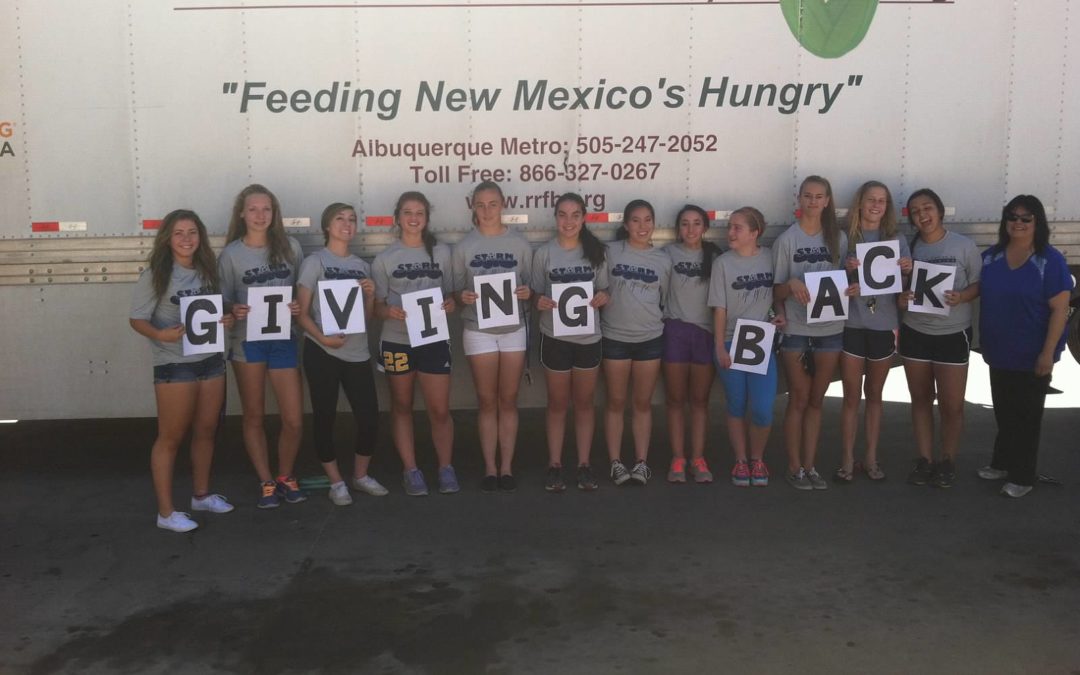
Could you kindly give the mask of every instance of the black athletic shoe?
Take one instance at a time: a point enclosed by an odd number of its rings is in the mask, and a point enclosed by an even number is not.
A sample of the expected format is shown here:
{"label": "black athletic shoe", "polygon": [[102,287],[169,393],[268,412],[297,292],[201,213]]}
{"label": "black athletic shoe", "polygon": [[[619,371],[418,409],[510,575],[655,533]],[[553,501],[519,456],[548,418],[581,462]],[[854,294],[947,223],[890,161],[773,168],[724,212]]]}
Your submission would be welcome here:
{"label": "black athletic shoe", "polygon": [[565,491],[566,487],[562,477],[561,466],[550,466],[547,472],[545,483],[545,490],[549,492],[555,492],[557,493]]}
{"label": "black athletic shoe", "polygon": [[922,486],[928,484],[934,471],[933,465],[926,459],[920,457],[914,461],[913,468],[909,474],[907,481],[909,484]]}
{"label": "black athletic shoe", "polygon": [[498,491],[499,485],[499,480],[497,476],[493,475],[488,475],[483,478],[481,484],[481,492],[490,494]]}
{"label": "black athletic shoe", "polygon": [[942,488],[949,488],[953,486],[956,478],[956,472],[955,465],[950,459],[945,459],[935,464],[933,474],[930,480],[932,486]]}
{"label": "black athletic shoe", "polygon": [[514,492],[516,489],[516,481],[513,475],[509,474],[502,474],[498,480],[498,488],[505,492]]}
{"label": "black athletic shoe", "polygon": [[579,465],[577,472],[577,486],[579,490],[586,491],[594,491],[598,489],[599,485],[589,465]]}

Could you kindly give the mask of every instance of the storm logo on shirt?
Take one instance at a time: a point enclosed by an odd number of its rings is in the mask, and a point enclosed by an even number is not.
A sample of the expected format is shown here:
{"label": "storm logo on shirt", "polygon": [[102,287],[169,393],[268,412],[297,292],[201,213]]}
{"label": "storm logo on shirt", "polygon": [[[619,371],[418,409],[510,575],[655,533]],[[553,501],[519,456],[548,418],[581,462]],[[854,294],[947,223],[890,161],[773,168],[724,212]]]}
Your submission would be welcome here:
{"label": "storm logo on shirt", "polygon": [[622,264],[615,265],[611,272],[612,277],[619,277],[633,281],[641,281],[647,283],[656,283],[659,279],[658,274],[653,270],[647,268]]}
{"label": "storm logo on shirt", "polygon": [[285,263],[281,263],[276,265],[267,265],[247,270],[243,273],[241,281],[245,285],[249,286],[255,284],[259,284],[278,279],[288,279],[291,274],[291,269],[289,265]]}
{"label": "storm logo on shirt", "polygon": [[956,257],[952,256],[941,256],[923,260],[919,259],[923,262],[942,265],[951,265],[955,266],[958,262]]}
{"label": "storm logo on shirt", "polygon": [[592,266],[581,266],[555,268],[550,271],[548,276],[551,283],[570,283],[590,281],[594,279],[594,271]]}
{"label": "storm logo on shirt", "polygon": [[487,270],[500,268],[504,269],[511,270],[517,267],[517,261],[511,253],[480,253],[475,255],[469,266],[475,269],[480,269]]}
{"label": "storm logo on shirt", "polygon": [[422,278],[435,279],[440,279],[442,276],[442,271],[437,263],[429,262],[423,262],[419,263],[402,263],[397,266],[391,274],[396,279],[403,279],[414,280]]}
{"label": "storm logo on shirt", "polygon": [[770,287],[773,285],[773,275],[770,271],[752,274],[739,276],[734,281],[731,286],[733,290],[739,290],[752,291],[759,288]]}
{"label": "storm logo on shirt", "polygon": [[827,247],[809,247],[805,248],[800,248],[795,251],[793,259],[794,263],[811,263],[826,262],[831,260],[831,256]]}
{"label": "storm logo on shirt", "polygon": [[215,290],[209,286],[204,286],[196,289],[189,289],[177,291],[177,293],[169,298],[170,304],[179,305],[181,298],[186,297],[215,294]]}
{"label": "storm logo on shirt", "polygon": [[359,270],[331,267],[324,267],[324,277],[328,280],[343,280],[354,279],[359,280],[367,278],[363,271]]}
{"label": "storm logo on shirt", "polygon": [[704,275],[702,262],[684,262],[677,262],[673,267],[673,270],[677,273],[690,278],[701,277]]}

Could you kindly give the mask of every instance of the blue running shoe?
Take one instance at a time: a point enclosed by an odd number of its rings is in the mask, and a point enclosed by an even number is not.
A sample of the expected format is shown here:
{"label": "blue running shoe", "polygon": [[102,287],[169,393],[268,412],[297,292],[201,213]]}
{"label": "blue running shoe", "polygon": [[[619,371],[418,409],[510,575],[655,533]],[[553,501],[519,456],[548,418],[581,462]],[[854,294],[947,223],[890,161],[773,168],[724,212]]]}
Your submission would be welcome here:
{"label": "blue running shoe", "polygon": [[407,495],[412,496],[424,496],[428,495],[428,489],[423,474],[418,468],[416,468],[404,472],[403,479],[403,486]]}
{"label": "blue running shoe", "polygon": [[280,500],[277,493],[277,487],[275,482],[271,480],[261,483],[261,496],[257,503],[257,507],[261,509],[269,509],[276,508],[280,505]]}
{"label": "blue running shoe", "polygon": [[460,492],[460,486],[455,471],[452,466],[448,465],[440,468],[438,472],[439,488],[439,492],[443,494],[450,494]]}
{"label": "blue running shoe", "polygon": [[283,498],[287,503],[299,503],[304,501],[308,498],[305,493],[301,491],[294,476],[283,476],[278,478],[276,484],[276,491],[279,498]]}

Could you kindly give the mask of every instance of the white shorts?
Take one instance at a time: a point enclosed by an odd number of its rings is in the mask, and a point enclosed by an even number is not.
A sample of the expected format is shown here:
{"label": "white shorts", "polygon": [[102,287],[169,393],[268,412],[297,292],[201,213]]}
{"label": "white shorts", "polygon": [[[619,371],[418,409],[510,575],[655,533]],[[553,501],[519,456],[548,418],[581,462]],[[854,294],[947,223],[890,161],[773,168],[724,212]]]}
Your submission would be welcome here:
{"label": "white shorts", "polygon": [[523,352],[527,349],[526,327],[521,327],[513,332],[502,334],[495,334],[464,328],[462,341],[464,353],[467,356],[496,352]]}

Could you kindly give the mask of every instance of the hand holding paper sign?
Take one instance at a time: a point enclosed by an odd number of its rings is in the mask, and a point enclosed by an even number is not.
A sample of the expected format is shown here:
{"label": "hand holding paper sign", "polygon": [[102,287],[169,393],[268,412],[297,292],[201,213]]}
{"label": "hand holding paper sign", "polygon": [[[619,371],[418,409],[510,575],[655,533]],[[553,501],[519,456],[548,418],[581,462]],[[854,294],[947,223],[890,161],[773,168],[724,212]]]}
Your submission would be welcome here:
{"label": "hand holding paper sign", "polygon": [[834,270],[822,272],[809,272],[805,274],[806,284],[811,300],[807,310],[807,323],[812,324],[847,319],[849,290],[846,271],[841,270]]}
{"label": "hand holding paper sign", "polygon": [[318,291],[320,298],[320,316],[323,333],[328,336],[337,334],[344,335],[366,333],[365,315],[362,288],[354,279],[340,279],[338,280],[319,280]]}
{"label": "hand holding paper sign", "polygon": [[291,304],[293,300],[293,289],[289,287],[257,287],[248,289],[248,303],[250,310],[247,314],[247,330],[245,338],[248,341],[260,341],[286,339],[291,336]]}
{"label": "hand holding paper sign", "polygon": [[481,330],[506,326],[515,326],[520,324],[519,294],[520,288],[515,290],[516,274],[512,272],[475,276],[473,280],[477,312],[477,325]]}
{"label": "hand holding paper sign", "polygon": [[222,295],[217,295],[184,297],[180,299],[180,313],[184,322],[182,347],[184,355],[220,353],[225,352],[225,332],[223,328]]}
{"label": "hand holding paper sign", "polygon": [[858,271],[858,280],[861,296],[867,297],[897,293],[902,290],[899,241],[888,241],[856,244],[856,267]]}
{"label": "hand holding paper sign", "polygon": [[415,347],[449,339],[449,332],[446,312],[443,308],[444,303],[441,288],[437,287],[403,294],[401,298],[411,346]]}
{"label": "hand holding paper sign", "polygon": [[596,321],[596,311],[591,304],[593,297],[593,282],[588,282],[552,284],[552,292],[555,304],[552,317],[553,323],[553,330],[555,337],[560,337],[572,335],[587,335],[595,333]]}
{"label": "hand holding paper sign", "polygon": [[913,312],[940,315],[949,315],[952,306],[959,304],[959,297],[952,290],[956,274],[956,267],[949,265],[941,265],[919,261],[914,261],[911,290],[907,295],[908,303],[907,310]]}

